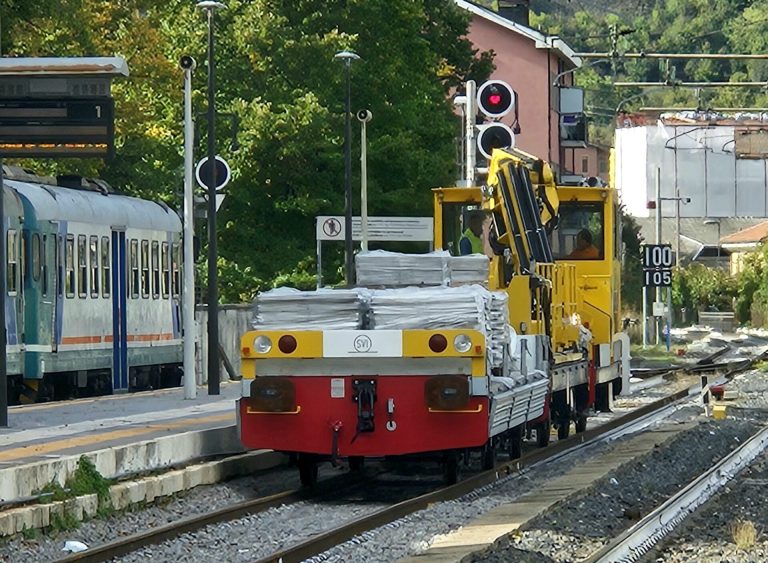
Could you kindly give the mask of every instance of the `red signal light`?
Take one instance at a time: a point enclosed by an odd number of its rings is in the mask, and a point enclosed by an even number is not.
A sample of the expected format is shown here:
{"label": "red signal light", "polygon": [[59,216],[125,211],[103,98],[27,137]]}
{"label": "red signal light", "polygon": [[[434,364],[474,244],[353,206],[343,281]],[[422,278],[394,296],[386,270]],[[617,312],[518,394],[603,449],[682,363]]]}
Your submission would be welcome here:
{"label": "red signal light", "polygon": [[295,338],[291,335],[284,335],[280,337],[278,343],[278,347],[281,352],[285,354],[291,354],[296,350],[297,346],[297,342]]}
{"label": "red signal light", "polygon": [[431,350],[436,353],[440,353],[444,351],[447,347],[448,342],[445,336],[441,334],[433,334],[430,338],[428,343]]}
{"label": "red signal light", "polygon": [[486,82],[479,87],[477,93],[477,107],[485,116],[493,119],[502,117],[507,114],[514,108],[516,94],[507,83],[501,80],[494,79]]}

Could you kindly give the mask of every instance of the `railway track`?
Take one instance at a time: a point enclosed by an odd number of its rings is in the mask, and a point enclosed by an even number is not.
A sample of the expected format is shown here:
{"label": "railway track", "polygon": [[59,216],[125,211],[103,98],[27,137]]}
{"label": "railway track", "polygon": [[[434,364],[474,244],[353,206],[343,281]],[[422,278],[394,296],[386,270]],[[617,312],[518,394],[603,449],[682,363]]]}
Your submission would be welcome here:
{"label": "railway track", "polygon": [[763,427],[758,433],[686,486],[682,490],[621,534],[591,557],[585,563],[636,562],[658,542],[673,530],[700,506],[702,505],[744,468],[768,446],[768,427]]}
{"label": "railway track", "polygon": [[[303,561],[366,532],[385,525],[437,502],[452,500],[541,464],[553,461],[586,445],[603,439],[636,430],[638,426],[650,423],[648,419],[673,405],[690,397],[695,391],[686,389],[611,420],[600,426],[525,455],[520,459],[498,464],[494,469],[475,474],[454,485],[441,488],[389,506],[285,548],[257,561]],[[244,502],[202,515],[198,515],[139,533],[63,558],[62,562],[85,562],[110,560],[202,528],[209,525],[222,523],[261,512],[273,507],[339,493],[338,478],[333,478],[334,484],[328,485],[326,481],[321,489],[308,493],[302,490],[287,491],[273,496]],[[744,370],[768,356],[768,352],[754,358],[735,363],[726,372],[727,377]]]}
{"label": "railway track", "polygon": [[[494,469],[475,474],[456,484],[423,494],[380,510],[313,537],[309,540],[289,547],[259,561],[302,561],[365,532],[391,522],[440,501],[451,500],[545,462],[551,462],[585,445],[610,435],[616,435],[633,430],[637,426],[648,423],[648,417],[690,396],[687,389],[608,422],[598,427],[530,453],[517,460],[497,464]],[[209,525],[222,523],[282,505],[339,493],[341,478],[335,478],[324,482],[316,491],[294,490],[263,498],[244,502],[204,514],[191,517],[129,536],[62,558],[59,562],[93,562],[110,560],[127,555],[142,548],[176,538],[182,534],[195,531]]]}

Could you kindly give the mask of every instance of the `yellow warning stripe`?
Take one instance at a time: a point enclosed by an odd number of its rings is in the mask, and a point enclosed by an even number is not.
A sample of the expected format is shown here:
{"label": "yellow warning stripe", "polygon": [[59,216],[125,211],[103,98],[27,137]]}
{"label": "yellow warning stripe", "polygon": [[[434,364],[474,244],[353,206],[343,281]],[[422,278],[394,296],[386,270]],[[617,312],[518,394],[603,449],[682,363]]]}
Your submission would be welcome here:
{"label": "yellow warning stripe", "polygon": [[235,421],[235,412],[228,412],[223,414],[219,414],[196,418],[189,418],[166,423],[120,429],[107,432],[57,440],[45,443],[28,445],[0,451],[0,461],[10,461],[49,454],[77,447],[98,444],[118,439],[141,436],[161,430],[170,430],[180,428],[186,428],[203,423],[214,422]]}

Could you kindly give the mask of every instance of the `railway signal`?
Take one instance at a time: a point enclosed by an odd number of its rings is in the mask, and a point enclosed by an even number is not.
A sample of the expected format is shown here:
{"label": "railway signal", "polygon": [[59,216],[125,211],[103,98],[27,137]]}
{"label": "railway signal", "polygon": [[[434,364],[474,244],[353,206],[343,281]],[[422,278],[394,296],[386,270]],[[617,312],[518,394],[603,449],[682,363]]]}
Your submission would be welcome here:
{"label": "railway signal", "polygon": [[510,148],[515,146],[515,135],[511,128],[497,120],[509,113],[515,107],[515,92],[506,82],[499,80],[490,80],[481,85],[477,91],[477,108],[490,121],[478,126],[477,141],[477,148],[485,158],[490,159],[493,149],[500,148]]}

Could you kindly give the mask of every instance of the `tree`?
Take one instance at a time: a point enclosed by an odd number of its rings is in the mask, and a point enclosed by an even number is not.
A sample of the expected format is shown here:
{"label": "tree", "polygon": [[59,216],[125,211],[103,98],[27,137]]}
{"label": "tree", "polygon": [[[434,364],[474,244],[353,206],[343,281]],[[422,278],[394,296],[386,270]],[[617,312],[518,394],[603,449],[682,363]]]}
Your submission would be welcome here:
{"label": "tree", "polygon": [[[227,9],[216,12],[217,112],[234,114],[239,120],[238,151],[229,141],[228,119],[217,119],[217,148],[234,168],[229,194],[219,214],[221,293],[224,300],[249,296],[256,288],[282,283],[306,284],[314,268],[314,215],[343,212],[343,71],[332,55],[343,48],[353,48],[363,59],[352,66],[353,109],[367,107],[375,116],[369,127],[369,197],[371,214],[418,215],[430,213],[431,187],[450,183],[455,175],[454,138],[459,126],[448,95],[465,78],[486,79],[492,70],[491,53],[476,53],[467,39],[468,14],[449,0],[227,0]],[[3,41],[14,55],[44,56],[121,55],[127,59],[132,76],[115,81],[117,156],[113,161],[42,161],[26,163],[44,173],[66,172],[100,176],[126,192],[178,204],[182,175],[182,75],[176,64],[181,53],[195,56],[200,66],[195,78],[195,111],[205,110],[206,23],[203,14],[188,0],[158,3],[151,0],[44,0],[41,10],[25,4]],[[340,252],[330,256],[330,278],[339,262]],[[198,119],[198,131],[205,132],[205,119]],[[199,134],[199,146],[205,147],[205,135]]]}

